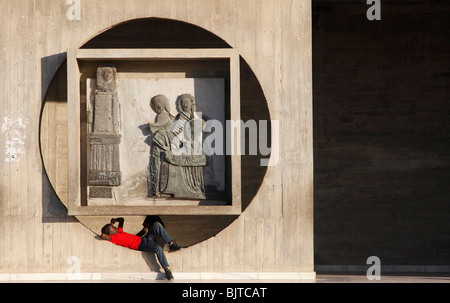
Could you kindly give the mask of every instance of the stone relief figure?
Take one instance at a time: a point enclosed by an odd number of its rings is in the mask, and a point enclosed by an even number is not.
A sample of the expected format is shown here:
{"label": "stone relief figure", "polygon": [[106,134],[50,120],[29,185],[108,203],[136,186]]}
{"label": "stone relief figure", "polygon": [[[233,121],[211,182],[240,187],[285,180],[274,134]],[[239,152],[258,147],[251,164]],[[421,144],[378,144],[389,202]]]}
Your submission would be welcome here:
{"label": "stone relief figure", "polygon": [[119,102],[117,94],[116,73],[116,69],[112,67],[98,67],[97,73],[95,94],[92,105],[92,112],[89,119],[91,125],[88,127],[90,148],[90,158],[89,180],[90,192],[89,194],[91,198],[111,198],[111,186],[119,186],[121,182],[121,176],[119,160],[119,146],[121,137],[120,132],[120,123]]}
{"label": "stone relief figure", "polygon": [[167,194],[175,197],[205,199],[204,168],[207,164],[206,157],[202,149],[202,137],[204,121],[199,118],[195,112],[196,108],[195,99],[192,95],[184,94],[179,98],[178,107],[178,113],[174,119],[171,115],[167,97],[159,95],[152,98],[151,107],[158,114],[155,123],[150,123],[149,126],[153,136],[150,159],[150,171],[149,175],[150,179],[150,188],[149,192],[151,196],[159,196],[162,194]]}
{"label": "stone relief figure", "polygon": [[149,123],[150,129],[153,136],[150,154],[148,181],[149,195],[159,197],[167,184],[168,170],[168,163],[166,163],[162,157],[164,156],[164,152],[170,150],[170,142],[171,128],[174,118],[170,113],[170,106],[168,98],[163,95],[157,95],[151,99],[150,106],[153,109],[157,115],[154,123]]}
{"label": "stone relief figure", "polygon": [[116,84],[115,78],[116,74],[116,69],[111,67],[101,67],[97,69],[97,92],[115,92],[117,87]]}
{"label": "stone relief figure", "polygon": [[195,102],[194,97],[188,94],[184,94],[179,98],[178,107],[178,113],[176,117],[171,130],[174,135],[174,137],[171,142],[171,150],[175,153],[179,151],[183,148],[183,144],[186,140],[185,139],[185,134],[183,131],[185,128],[186,122],[190,121],[194,119],[195,107]]}
{"label": "stone relief figure", "polygon": [[97,133],[119,133],[119,118],[118,107],[119,105],[117,96],[116,73],[116,69],[111,67],[99,67],[97,70],[97,87],[95,92],[94,117],[93,125],[94,124],[93,131]]}

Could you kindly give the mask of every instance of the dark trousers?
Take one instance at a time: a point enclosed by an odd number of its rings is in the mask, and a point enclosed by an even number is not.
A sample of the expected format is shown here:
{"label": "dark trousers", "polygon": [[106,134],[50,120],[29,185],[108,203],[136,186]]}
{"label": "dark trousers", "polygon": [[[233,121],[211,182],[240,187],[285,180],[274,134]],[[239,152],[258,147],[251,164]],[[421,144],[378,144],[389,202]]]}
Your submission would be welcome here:
{"label": "dark trousers", "polygon": [[163,249],[160,245],[156,243],[156,238],[158,235],[163,239],[165,243],[169,243],[173,241],[171,237],[164,227],[158,222],[154,222],[149,229],[147,234],[143,237],[141,243],[138,248],[139,251],[152,252],[156,253],[159,262],[163,268],[170,267],[164,253]]}

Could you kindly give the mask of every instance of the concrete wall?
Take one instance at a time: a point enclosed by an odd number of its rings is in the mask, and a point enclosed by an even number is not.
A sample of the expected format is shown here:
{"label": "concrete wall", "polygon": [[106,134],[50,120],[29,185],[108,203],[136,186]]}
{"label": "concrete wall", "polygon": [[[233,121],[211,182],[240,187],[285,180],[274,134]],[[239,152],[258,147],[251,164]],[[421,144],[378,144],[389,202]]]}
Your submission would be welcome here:
{"label": "concrete wall", "polygon": [[448,2],[423,1],[381,1],[381,21],[367,21],[366,10],[370,7],[363,1],[314,1],[313,12],[314,149],[315,169],[315,263],[324,269],[344,269],[348,267],[332,267],[319,265],[360,265],[364,269],[367,257],[374,255],[380,257],[382,265],[438,265],[448,270],[450,262],[450,212],[449,195],[450,171],[449,167],[450,127],[450,55],[450,29],[449,22],[450,6]]}
{"label": "concrete wall", "polygon": [[[214,33],[240,52],[259,81],[263,94],[246,92],[248,98],[267,103],[271,119],[281,120],[281,133],[280,142],[280,161],[276,166],[268,168],[264,178],[258,176],[261,184],[252,184],[253,197],[246,197],[245,212],[214,237],[169,256],[174,272],[284,272],[313,274],[313,203],[311,43],[311,9],[309,1],[248,0],[240,2],[224,0],[188,0],[167,1],[128,0],[112,5],[110,1],[81,1],[80,20],[71,18],[71,5],[62,0],[42,0],[28,1],[6,0],[1,2],[0,53],[0,114],[2,119],[0,175],[0,271],[6,280],[13,273],[65,273],[78,264],[83,273],[108,273],[147,272],[157,270],[154,257],[125,249],[96,239],[95,233],[84,226],[75,218],[67,215],[67,211],[60,201],[67,198],[67,176],[61,168],[67,166],[67,118],[67,107],[64,91],[64,76],[55,80],[56,87],[49,97],[45,95],[55,74],[64,61],[68,50],[77,48],[101,32],[119,23],[136,18],[156,17],[179,20],[194,24]],[[44,170],[40,151],[49,158]],[[40,139],[40,130],[46,127],[46,136]],[[56,185],[48,181],[46,171],[52,180],[60,180]],[[256,88],[254,80],[243,79]],[[214,219],[206,218],[205,227]],[[44,100],[48,102],[42,112]]]}
{"label": "concrete wall", "polygon": [[[321,1],[313,1],[314,158],[315,206],[314,258],[317,265],[364,265],[368,256],[378,255],[384,265],[407,265],[448,266],[450,258],[448,184],[450,180],[449,165],[449,29],[448,18],[450,7],[444,2],[425,1],[417,2],[406,1],[382,2],[382,20],[369,22],[365,16],[368,6],[362,1]],[[54,95],[44,97],[51,79],[65,59],[65,53],[69,48],[78,47],[95,35],[114,24],[131,19],[155,16],[191,22],[213,32],[238,49],[260,81],[264,96],[245,68],[243,81],[255,89],[244,92],[244,97],[255,102],[267,99],[272,119],[285,119],[298,122],[284,125],[291,135],[307,128],[311,111],[306,104],[298,103],[312,88],[308,81],[309,7],[308,1],[204,1],[160,1],[121,1],[119,6],[110,6],[108,1],[81,1],[81,20],[68,21],[66,13],[70,5],[58,0],[1,1],[0,54],[0,109],[2,130],[0,136],[0,273],[65,273],[72,265],[67,263],[71,256],[80,257],[82,272],[145,272],[156,269],[154,258],[111,246],[95,239],[95,234],[72,217],[58,199],[66,199],[67,183],[60,182],[55,189],[63,195],[57,196],[44,171],[40,154],[41,142],[49,156],[58,149],[64,157],[65,124],[65,77],[56,81]],[[249,179],[244,214],[212,239],[169,257],[176,271],[195,272],[205,271],[230,272],[312,271],[311,175],[308,171],[311,164],[309,130],[304,135],[303,145],[283,139],[284,151],[296,156],[281,158],[282,169],[258,170],[256,182]],[[42,121],[58,120],[58,128],[53,130],[54,141],[39,142],[40,115],[43,100],[50,100],[54,105]],[[62,164],[55,159],[48,163],[53,178],[63,180],[66,176],[56,168]],[[204,230],[214,219],[205,217]],[[252,118],[250,106],[243,119]],[[298,238],[306,239],[307,245],[302,245]],[[264,177],[264,182],[260,191],[259,183]],[[226,225],[236,219],[229,218]]]}

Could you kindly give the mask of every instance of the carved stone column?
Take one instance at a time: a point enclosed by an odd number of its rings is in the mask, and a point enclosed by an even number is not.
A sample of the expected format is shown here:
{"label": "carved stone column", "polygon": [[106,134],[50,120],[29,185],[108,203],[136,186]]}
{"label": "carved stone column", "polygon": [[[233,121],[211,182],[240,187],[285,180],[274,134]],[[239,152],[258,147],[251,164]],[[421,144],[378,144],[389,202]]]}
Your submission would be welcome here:
{"label": "carved stone column", "polygon": [[90,198],[112,198],[111,186],[120,186],[121,180],[119,150],[119,146],[121,138],[120,131],[120,124],[119,101],[117,96],[116,73],[116,69],[111,67],[99,67],[97,70],[96,87],[94,101],[92,105],[91,124],[89,136],[90,151],[89,172],[89,177],[88,181]]}

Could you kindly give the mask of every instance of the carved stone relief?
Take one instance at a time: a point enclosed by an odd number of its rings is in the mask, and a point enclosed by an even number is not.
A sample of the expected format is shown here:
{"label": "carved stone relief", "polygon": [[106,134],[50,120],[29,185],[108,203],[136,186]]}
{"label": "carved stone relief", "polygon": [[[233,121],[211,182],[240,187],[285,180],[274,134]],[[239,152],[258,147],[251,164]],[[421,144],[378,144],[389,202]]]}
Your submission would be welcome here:
{"label": "carved stone relief", "polygon": [[[225,125],[225,89],[224,80],[220,78],[197,78],[183,79],[173,78],[157,79],[135,78],[126,76],[117,78],[115,68],[99,68],[96,78],[87,78],[87,102],[88,122],[87,127],[88,143],[88,204],[93,206],[114,205],[140,206],[171,203],[172,199],[182,199],[184,204],[204,200],[222,201],[226,199],[225,173],[226,165],[224,155],[205,155],[202,144],[212,131],[204,132],[206,121],[213,119]],[[199,104],[194,96],[199,98]]]}
{"label": "carved stone relief", "polygon": [[89,194],[90,198],[111,198],[111,186],[119,186],[121,183],[121,177],[119,151],[119,145],[121,140],[120,129],[120,124],[119,101],[117,96],[116,69],[111,67],[99,67],[97,71],[95,96],[92,106],[92,113],[89,114],[90,120],[90,127],[88,127],[88,132],[90,149],[89,174],[88,184],[91,188]]}
{"label": "carved stone relief", "polygon": [[204,121],[199,118],[196,113],[196,109],[195,98],[189,94],[183,94],[179,99],[178,114],[174,118],[170,113],[168,98],[163,95],[158,95],[152,98],[150,105],[157,115],[154,123],[149,123],[150,128],[152,135],[152,141],[149,170],[148,178],[149,190],[149,196],[154,196],[158,197],[165,194],[179,198],[183,198],[206,199],[203,167],[207,166],[207,160],[202,148],[202,136]]}

